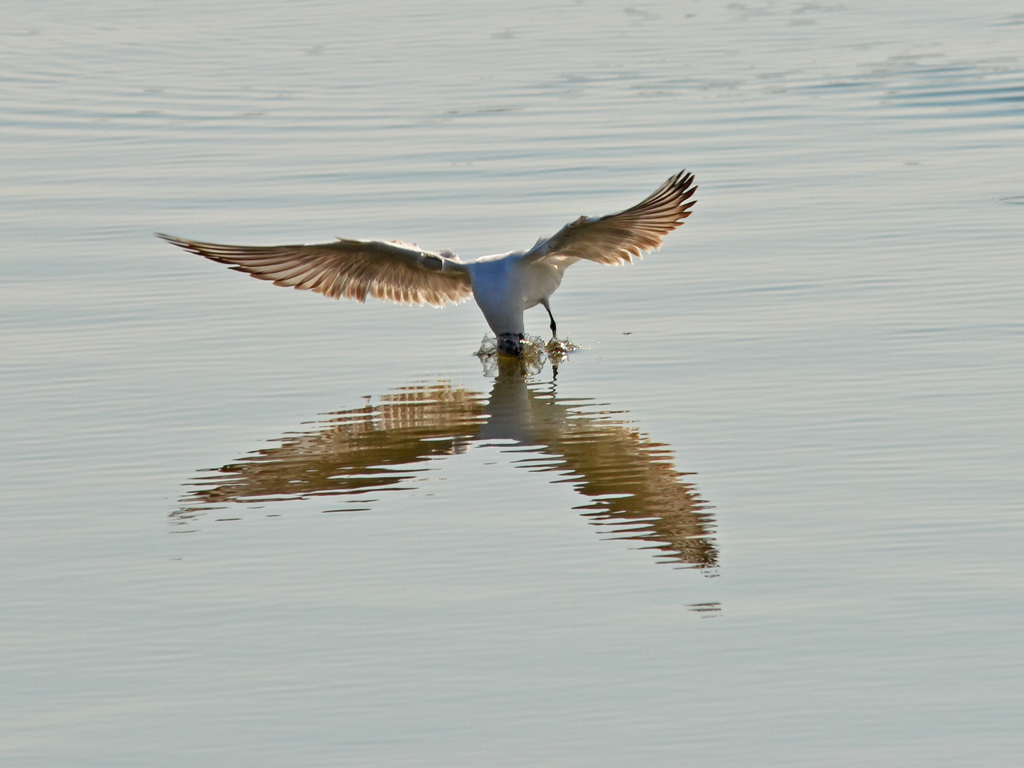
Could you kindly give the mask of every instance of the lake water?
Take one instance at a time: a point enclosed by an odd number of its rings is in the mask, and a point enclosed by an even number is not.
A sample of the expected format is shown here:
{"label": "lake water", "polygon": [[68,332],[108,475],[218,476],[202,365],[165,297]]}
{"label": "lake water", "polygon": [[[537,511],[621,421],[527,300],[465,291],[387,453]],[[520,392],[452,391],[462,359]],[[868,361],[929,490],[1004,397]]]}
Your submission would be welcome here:
{"label": "lake water", "polygon": [[[0,39],[0,618],[0,762],[12,766],[678,766],[1010,766],[1024,751],[1024,15],[1016,3],[531,3],[100,2],[17,2],[5,9]],[[630,267],[572,266],[551,304],[561,332],[582,349],[525,373],[473,356],[487,328],[473,302],[437,309],[332,301],[254,281],[156,240],[152,232],[247,244],[329,241],[334,236],[396,238],[470,257],[528,246],[575,217],[625,209],[684,166],[700,184],[693,216],[657,253]],[[544,336],[548,320],[541,307],[527,313],[527,332]]]}

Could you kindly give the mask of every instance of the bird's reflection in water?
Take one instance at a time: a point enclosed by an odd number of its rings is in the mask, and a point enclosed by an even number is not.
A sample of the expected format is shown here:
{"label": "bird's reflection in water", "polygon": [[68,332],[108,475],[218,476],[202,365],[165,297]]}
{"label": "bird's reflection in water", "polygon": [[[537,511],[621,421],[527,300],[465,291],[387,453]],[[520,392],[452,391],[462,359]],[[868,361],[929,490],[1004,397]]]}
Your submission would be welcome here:
{"label": "bird's reflection in water", "polygon": [[586,501],[576,509],[609,537],[639,541],[659,559],[681,567],[714,568],[718,554],[711,536],[713,518],[692,484],[673,468],[671,449],[650,439],[619,412],[604,410],[592,400],[558,398],[554,382],[544,384],[531,381],[528,361],[494,356],[484,361],[496,376],[489,396],[442,382],[406,387],[354,409],[332,413],[306,430],[276,439],[276,445],[255,452],[221,468],[202,472],[172,518],[181,525],[206,512],[236,504],[272,507],[275,503],[330,496],[345,509],[372,509],[374,492],[415,490],[424,481],[424,462],[489,444],[510,455],[512,464],[528,471],[553,473],[553,482],[569,483]]}

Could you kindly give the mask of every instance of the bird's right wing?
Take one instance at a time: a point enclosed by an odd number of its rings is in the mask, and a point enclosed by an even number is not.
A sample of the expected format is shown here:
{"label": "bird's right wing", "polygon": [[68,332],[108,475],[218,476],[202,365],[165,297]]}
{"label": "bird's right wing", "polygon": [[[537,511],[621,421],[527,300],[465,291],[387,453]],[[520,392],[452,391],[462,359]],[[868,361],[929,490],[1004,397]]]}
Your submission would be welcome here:
{"label": "bird's right wing", "polygon": [[633,258],[658,248],[667,234],[684,223],[696,201],[690,199],[697,188],[693,183],[693,174],[681,171],[670,178],[653,193],[635,206],[615,214],[590,218],[583,216],[565,226],[552,237],[539,241],[525,256],[526,261],[548,259],[572,262],[577,259],[586,259],[604,264],[619,264],[632,262]]}
{"label": "bird's right wing", "polygon": [[191,252],[278,285],[313,291],[332,298],[343,297],[363,302],[367,296],[407,304],[428,304],[439,307],[448,302],[460,302],[472,294],[470,275],[461,262],[442,254],[429,252],[401,243],[342,239],[324,244],[272,246],[240,246],[199,242],[157,233],[158,237]]}

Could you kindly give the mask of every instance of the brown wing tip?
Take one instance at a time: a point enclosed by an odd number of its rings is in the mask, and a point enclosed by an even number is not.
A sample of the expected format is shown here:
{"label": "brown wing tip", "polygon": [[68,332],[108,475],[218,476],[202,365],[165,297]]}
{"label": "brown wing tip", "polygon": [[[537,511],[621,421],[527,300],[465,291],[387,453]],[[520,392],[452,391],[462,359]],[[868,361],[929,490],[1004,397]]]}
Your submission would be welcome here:
{"label": "brown wing tip", "polygon": [[172,244],[178,245],[182,244],[186,242],[179,238],[163,233],[158,232],[154,232],[154,236]]}
{"label": "brown wing tip", "polygon": [[200,255],[206,255],[201,251],[202,246],[206,244],[157,232],[155,236],[171,244]]}
{"label": "brown wing tip", "polygon": [[698,185],[694,184],[694,174],[683,169],[671,179],[668,185],[675,191],[682,193],[679,202],[687,200],[693,195],[698,188]]}
{"label": "brown wing tip", "polygon": [[215,262],[228,265],[233,270],[252,274],[247,270],[243,269],[234,262],[222,255],[217,254],[215,250],[218,246],[214,244],[192,241],[186,239],[168,235],[161,233],[155,233],[155,235],[169,243],[189,252]]}
{"label": "brown wing tip", "polygon": [[156,232],[155,236],[171,244],[198,255],[209,258],[207,254],[202,250],[201,244],[178,237]]}

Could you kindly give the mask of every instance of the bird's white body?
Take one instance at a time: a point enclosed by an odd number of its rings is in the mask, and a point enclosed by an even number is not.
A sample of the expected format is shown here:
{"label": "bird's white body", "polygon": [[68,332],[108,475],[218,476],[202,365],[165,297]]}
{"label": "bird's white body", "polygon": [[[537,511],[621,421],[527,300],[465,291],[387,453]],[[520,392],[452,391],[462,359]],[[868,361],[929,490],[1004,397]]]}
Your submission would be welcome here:
{"label": "bird's white body", "polygon": [[548,299],[560,285],[565,269],[582,258],[604,264],[622,264],[659,247],[665,235],[683,223],[695,201],[690,200],[695,190],[692,174],[678,173],[642,202],[617,214],[595,218],[580,217],[529,250],[486,256],[465,263],[449,252],[429,252],[403,243],[339,239],[333,243],[286,246],[237,246],[198,242],[159,234],[165,240],[210,259],[279,285],[311,290],[336,298],[343,296],[363,302],[367,296],[399,302],[439,306],[473,297],[498,340],[498,351],[512,355],[520,354],[525,331],[524,311],[540,304],[548,311],[553,335],[557,330]]}
{"label": "bird's white body", "polygon": [[562,262],[541,260],[526,260],[523,251],[484,257],[464,264],[471,277],[473,297],[495,335],[524,333],[524,311],[547,301],[560,284],[566,264]]}

